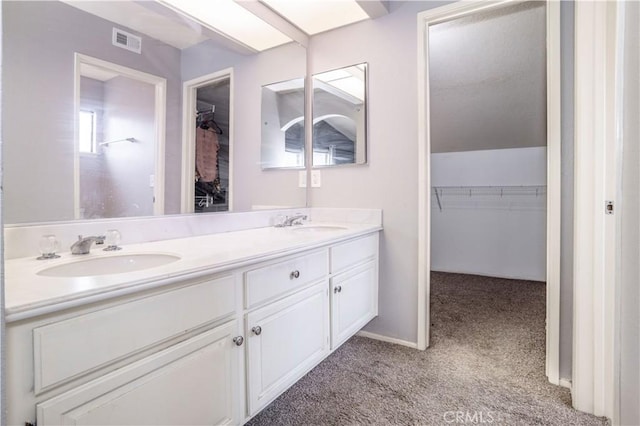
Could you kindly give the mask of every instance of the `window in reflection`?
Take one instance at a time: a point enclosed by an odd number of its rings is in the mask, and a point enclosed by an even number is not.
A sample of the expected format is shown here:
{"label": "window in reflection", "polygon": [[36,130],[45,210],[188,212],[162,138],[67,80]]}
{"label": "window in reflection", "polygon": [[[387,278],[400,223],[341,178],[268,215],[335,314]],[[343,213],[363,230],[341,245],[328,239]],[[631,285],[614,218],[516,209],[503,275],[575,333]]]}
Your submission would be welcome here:
{"label": "window in reflection", "polygon": [[96,115],[95,111],[81,110],[79,114],[79,151],[82,153],[96,153]]}

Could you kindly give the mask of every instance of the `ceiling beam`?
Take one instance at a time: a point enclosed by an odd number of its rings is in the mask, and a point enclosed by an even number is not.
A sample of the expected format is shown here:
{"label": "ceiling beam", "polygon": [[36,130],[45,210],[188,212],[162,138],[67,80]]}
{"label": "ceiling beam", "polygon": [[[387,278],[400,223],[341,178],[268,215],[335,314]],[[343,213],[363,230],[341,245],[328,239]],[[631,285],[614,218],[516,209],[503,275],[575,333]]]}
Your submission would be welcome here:
{"label": "ceiling beam", "polygon": [[292,39],[303,47],[308,47],[309,41],[309,36],[297,27],[263,3],[258,0],[234,0],[237,4],[241,6]]}
{"label": "ceiling beam", "polygon": [[389,0],[355,0],[358,4],[372,20],[382,16],[389,14]]}

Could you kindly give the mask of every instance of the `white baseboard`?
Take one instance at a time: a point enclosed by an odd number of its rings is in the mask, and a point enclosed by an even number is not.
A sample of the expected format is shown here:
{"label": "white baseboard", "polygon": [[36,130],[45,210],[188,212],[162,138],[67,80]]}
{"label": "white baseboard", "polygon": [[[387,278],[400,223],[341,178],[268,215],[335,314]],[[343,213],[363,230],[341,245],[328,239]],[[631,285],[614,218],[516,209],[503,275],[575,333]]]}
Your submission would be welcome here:
{"label": "white baseboard", "polygon": [[570,379],[568,379],[560,378],[559,382],[559,386],[566,388],[568,388],[570,391],[572,388],[572,384]]}
{"label": "white baseboard", "polygon": [[394,338],[381,335],[365,331],[359,331],[356,335],[372,339],[400,345],[412,348],[417,350],[417,343],[413,342],[406,341],[401,339]]}

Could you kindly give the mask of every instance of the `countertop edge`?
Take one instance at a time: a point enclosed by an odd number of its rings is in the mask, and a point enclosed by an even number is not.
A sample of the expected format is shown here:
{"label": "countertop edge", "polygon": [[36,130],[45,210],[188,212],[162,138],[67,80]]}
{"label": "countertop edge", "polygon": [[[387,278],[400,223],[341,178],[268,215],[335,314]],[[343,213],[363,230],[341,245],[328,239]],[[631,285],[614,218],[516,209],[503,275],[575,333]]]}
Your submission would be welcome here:
{"label": "countertop edge", "polygon": [[256,256],[245,257],[208,267],[191,269],[135,281],[98,289],[93,292],[80,293],[77,297],[65,296],[58,299],[48,299],[40,303],[33,303],[11,308],[5,308],[5,322],[10,323],[29,319],[115,298],[171,285],[187,280],[196,279],[209,275],[218,274],[234,269],[242,268],[251,265],[302,252],[321,248],[369,234],[382,231],[384,227],[376,225],[366,229],[357,231],[331,239],[312,243],[307,243],[264,253]]}

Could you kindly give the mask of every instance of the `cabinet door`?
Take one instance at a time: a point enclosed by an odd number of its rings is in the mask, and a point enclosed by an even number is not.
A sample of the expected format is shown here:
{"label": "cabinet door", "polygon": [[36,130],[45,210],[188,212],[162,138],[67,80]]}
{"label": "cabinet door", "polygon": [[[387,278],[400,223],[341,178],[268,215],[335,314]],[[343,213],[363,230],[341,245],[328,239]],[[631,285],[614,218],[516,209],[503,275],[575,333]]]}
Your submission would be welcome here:
{"label": "cabinet door", "polygon": [[373,261],[352,270],[336,276],[331,281],[332,304],[331,309],[331,331],[332,351],[353,335],[377,315],[378,295],[377,262]]}
{"label": "cabinet door", "polygon": [[100,378],[37,405],[37,425],[69,424],[98,425],[173,425],[180,424],[201,425],[236,424],[240,422],[239,411],[241,378],[240,374],[241,350],[233,342],[238,326],[237,321],[232,321],[173,346]]}
{"label": "cabinet door", "polygon": [[284,391],[327,355],[329,351],[329,309],[328,286],[326,281],[280,301],[247,314],[247,350],[249,415],[253,415]]}

